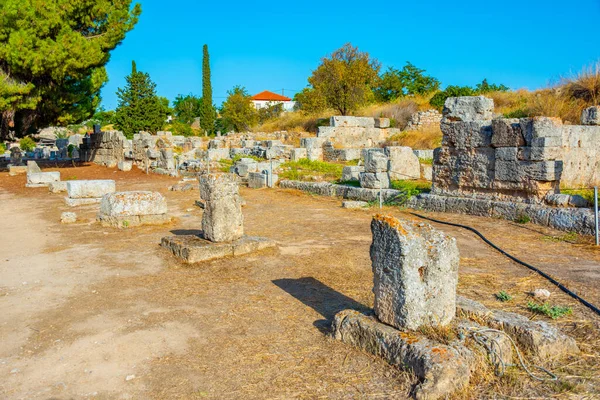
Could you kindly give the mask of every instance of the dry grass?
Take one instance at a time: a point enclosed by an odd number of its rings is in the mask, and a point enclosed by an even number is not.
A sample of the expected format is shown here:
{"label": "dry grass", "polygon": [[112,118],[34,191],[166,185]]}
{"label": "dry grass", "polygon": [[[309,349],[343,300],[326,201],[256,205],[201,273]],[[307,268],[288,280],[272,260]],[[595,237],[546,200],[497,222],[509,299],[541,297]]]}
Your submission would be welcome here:
{"label": "dry grass", "polygon": [[384,117],[385,118],[390,118],[393,127],[402,129],[406,127],[411,117],[414,112],[428,110],[433,108],[429,103],[431,95],[426,96],[413,96],[399,99],[389,103],[379,104],[375,104],[365,107],[357,112],[356,113],[357,116],[368,116],[376,118]]}
{"label": "dry grass", "polygon": [[574,99],[582,100],[584,102],[589,105],[598,105],[600,101],[600,60],[595,62],[595,63],[585,67],[577,74],[569,78],[563,79],[564,88],[566,89],[567,95]]}
{"label": "dry grass", "polygon": [[268,132],[283,131],[306,132],[317,132],[319,125],[329,126],[328,120],[330,116],[335,114],[331,109],[317,114],[311,114],[307,115],[300,112],[289,112],[283,113],[281,117],[268,121],[254,129],[255,132]]}
{"label": "dry grass", "polygon": [[404,131],[390,137],[386,142],[385,146],[407,146],[416,149],[435,149],[441,145],[442,137],[442,133],[439,126],[429,126],[423,129],[411,131]]}

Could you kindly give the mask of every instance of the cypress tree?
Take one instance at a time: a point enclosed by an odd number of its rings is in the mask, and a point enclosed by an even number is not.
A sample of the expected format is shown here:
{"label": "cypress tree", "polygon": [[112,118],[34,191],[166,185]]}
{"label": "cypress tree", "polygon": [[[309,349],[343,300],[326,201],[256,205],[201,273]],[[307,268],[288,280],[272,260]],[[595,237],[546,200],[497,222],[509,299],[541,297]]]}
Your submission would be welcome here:
{"label": "cypress tree", "polygon": [[213,105],[210,65],[208,47],[205,43],[203,49],[202,78],[202,105],[200,119],[200,127],[208,134],[212,133],[214,129],[216,117],[216,111]]}
{"label": "cypress tree", "polygon": [[128,138],[132,138],[134,134],[140,131],[147,131],[151,133],[155,133],[163,127],[166,117],[166,110],[161,100],[156,93],[156,85],[151,79],[148,73],[138,72],[136,66],[135,62],[132,62],[132,71],[130,75],[126,77],[126,84],[125,88],[119,88],[117,92],[118,100],[118,105],[115,114],[115,124],[118,129],[122,130]]}

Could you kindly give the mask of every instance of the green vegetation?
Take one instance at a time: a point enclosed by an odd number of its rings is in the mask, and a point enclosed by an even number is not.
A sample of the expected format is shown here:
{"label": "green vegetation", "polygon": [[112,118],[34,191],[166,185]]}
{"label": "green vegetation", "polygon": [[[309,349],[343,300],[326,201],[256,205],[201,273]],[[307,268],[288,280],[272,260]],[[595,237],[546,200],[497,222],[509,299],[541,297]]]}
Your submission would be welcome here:
{"label": "green vegetation", "polygon": [[6,152],[7,148],[5,144],[4,143],[0,143],[0,155],[4,154]]}
{"label": "green vegetation", "polygon": [[178,95],[173,102],[173,111],[176,121],[185,124],[189,124],[193,123],[195,118],[201,116],[202,104],[202,98],[190,94],[185,96]]}
{"label": "green vegetation", "polygon": [[572,313],[572,309],[570,307],[552,306],[548,303],[541,304],[531,301],[527,303],[527,308],[531,311],[538,314],[546,315],[552,319],[556,319],[561,317],[565,315],[568,315]]}
{"label": "green vegetation", "polygon": [[580,189],[561,189],[561,193],[563,194],[574,195],[578,195],[582,197],[586,200],[591,204],[593,205],[594,203],[594,189],[584,188]]}
{"label": "green vegetation", "polygon": [[109,60],[111,51],[123,41],[127,32],[133,29],[141,12],[141,5],[132,6],[132,0],[114,1],[110,0],[84,1],[51,0],[41,1],[2,0],[0,7],[0,26],[2,30],[0,37],[0,114],[4,122],[0,124],[0,140],[7,137],[9,124],[13,122],[17,136],[23,136],[33,129],[50,125],[66,125],[80,122],[92,116],[100,101],[100,88],[109,80],[104,66]]}
{"label": "green vegetation", "polygon": [[282,171],[279,175],[280,179],[297,180],[309,180],[309,178],[319,178],[328,181],[338,181],[341,177],[344,165],[342,164],[333,163],[318,161],[313,161],[306,159],[300,159],[302,160],[288,162],[284,163],[280,168]]}
{"label": "green vegetation", "polygon": [[168,99],[166,102],[156,94],[156,85],[150,78],[149,74],[137,71],[135,61],[132,61],[132,73],[126,77],[126,84],[125,88],[119,88],[117,92],[118,100],[118,104],[115,115],[115,126],[122,131],[128,138],[132,138],[134,133],[141,131],[147,131],[151,133],[155,133],[163,127],[168,111]]}
{"label": "green vegetation", "polygon": [[236,132],[241,132],[249,130],[257,121],[257,113],[245,88],[241,86],[235,86],[232,90],[228,91],[228,96],[226,100],[222,105],[221,109],[222,125],[227,131],[232,130]]}
{"label": "green vegetation", "polygon": [[327,107],[334,109],[342,115],[346,115],[373,101],[374,96],[372,89],[377,82],[380,65],[376,59],[371,59],[368,53],[359,51],[359,49],[348,43],[327,57],[323,58],[321,63],[308,79],[308,83],[314,92],[312,94],[313,98],[323,98]]}
{"label": "green vegetation", "polygon": [[440,81],[433,77],[424,75],[425,70],[417,68],[408,61],[401,71],[391,67],[380,76],[378,85],[374,88],[375,98],[378,102],[389,102],[405,96],[422,95],[438,91],[440,85]]}
{"label": "green vegetation", "polygon": [[187,137],[191,136],[195,136],[196,132],[192,129],[190,125],[179,121],[174,121],[165,128],[166,129],[170,131],[175,135],[182,135]]}
{"label": "green vegetation", "polygon": [[431,182],[424,181],[402,180],[392,180],[390,183],[390,188],[393,189],[405,192],[408,197],[414,196],[423,193],[428,193],[431,189]]}
{"label": "green vegetation", "polygon": [[475,88],[467,86],[449,86],[444,90],[436,93],[430,100],[430,104],[438,109],[442,109],[447,98],[461,96],[473,96],[495,92],[505,92],[510,89],[504,85],[489,84],[485,78],[481,83],[477,84]]}
{"label": "green vegetation", "polygon": [[260,108],[258,111],[258,120],[260,124],[262,124],[270,120],[276,119],[282,114],[283,110],[283,103],[276,103],[274,104],[270,104],[266,107]]}
{"label": "green vegetation", "polygon": [[421,164],[428,165],[432,165],[433,163],[433,159],[431,158],[419,158],[420,165]]}
{"label": "green vegetation", "polygon": [[19,145],[20,149],[24,151],[29,152],[34,150],[36,146],[36,145],[35,141],[30,137],[29,136],[22,138],[19,143]]}
{"label": "green vegetation", "polygon": [[211,134],[215,131],[216,111],[213,105],[212,90],[210,64],[208,46],[204,43],[203,50],[202,75],[202,101],[200,111],[200,127],[204,130],[205,134]]}
{"label": "green vegetation", "polygon": [[530,222],[531,220],[531,219],[528,215],[522,214],[520,215],[519,215],[515,221],[516,222],[520,224],[525,224]]}
{"label": "green vegetation", "polygon": [[496,299],[502,302],[507,302],[511,300],[512,300],[512,296],[505,291],[500,291],[500,292],[495,294]]}

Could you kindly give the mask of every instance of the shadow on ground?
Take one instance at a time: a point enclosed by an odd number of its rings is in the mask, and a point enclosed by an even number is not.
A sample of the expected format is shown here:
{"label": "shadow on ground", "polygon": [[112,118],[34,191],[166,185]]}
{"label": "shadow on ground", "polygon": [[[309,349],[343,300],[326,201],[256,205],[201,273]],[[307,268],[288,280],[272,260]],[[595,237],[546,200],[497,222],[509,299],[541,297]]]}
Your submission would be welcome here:
{"label": "shadow on ground", "polygon": [[310,307],[322,315],[325,319],[315,321],[313,325],[324,333],[331,333],[331,324],[335,315],[339,312],[346,309],[352,309],[363,313],[367,313],[371,311],[368,307],[350,298],[326,285],[312,277],[305,277],[297,279],[279,279],[271,281],[276,285],[306,305]]}
{"label": "shadow on ground", "polygon": [[180,236],[190,235],[194,235],[202,237],[204,235],[203,234],[202,230],[194,229],[175,229],[170,231],[173,235]]}

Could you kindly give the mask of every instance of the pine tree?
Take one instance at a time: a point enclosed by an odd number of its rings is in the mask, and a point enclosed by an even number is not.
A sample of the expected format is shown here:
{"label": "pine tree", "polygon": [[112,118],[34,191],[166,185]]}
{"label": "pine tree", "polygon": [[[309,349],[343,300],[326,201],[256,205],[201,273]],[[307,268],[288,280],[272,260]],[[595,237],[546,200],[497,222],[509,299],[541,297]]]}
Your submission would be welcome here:
{"label": "pine tree", "polygon": [[115,114],[115,124],[118,129],[122,130],[128,138],[132,138],[134,134],[140,131],[147,131],[151,133],[155,133],[163,127],[167,115],[167,111],[161,99],[156,93],[156,85],[150,78],[149,74],[137,71],[135,62],[132,62],[132,71],[130,75],[126,77],[126,84],[125,88],[119,88],[117,92],[118,100],[118,105]]}
{"label": "pine tree", "polygon": [[200,119],[200,127],[208,134],[213,133],[214,131],[216,116],[216,111],[212,99],[212,94],[211,77],[208,47],[205,43],[203,47],[203,59],[202,70],[203,76],[202,101],[202,105]]}

